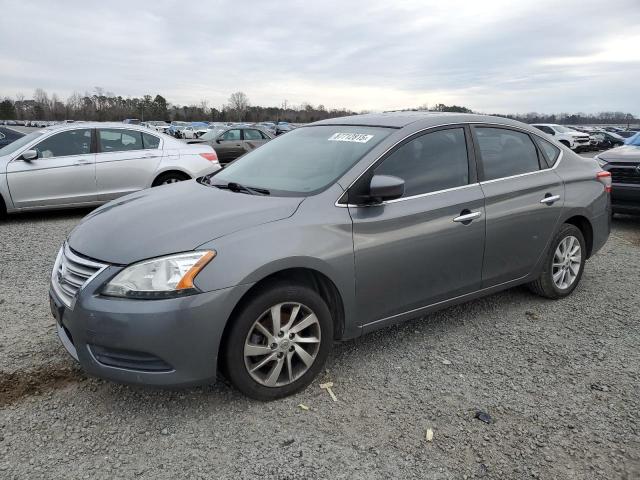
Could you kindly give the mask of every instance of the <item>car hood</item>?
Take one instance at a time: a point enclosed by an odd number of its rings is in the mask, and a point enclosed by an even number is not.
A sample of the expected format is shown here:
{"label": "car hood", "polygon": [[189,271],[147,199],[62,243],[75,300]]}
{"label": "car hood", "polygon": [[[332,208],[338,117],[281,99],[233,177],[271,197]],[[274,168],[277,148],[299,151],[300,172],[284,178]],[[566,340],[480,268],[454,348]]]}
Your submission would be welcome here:
{"label": "car hood", "polygon": [[589,137],[589,134],[575,131],[577,132],[567,132],[568,135],[575,137],[581,137],[579,138],[585,137]]}
{"label": "car hood", "polygon": [[290,217],[302,202],[304,198],[288,197],[273,197],[232,192],[201,184],[196,181],[186,181],[175,184],[148,189],[122,197],[106,204],[87,215],[71,233],[68,240],[70,247],[78,253],[103,262],[123,265],[154,257],[192,250],[209,241],[240,230]]}
{"label": "car hood", "polygon": [[624,145],[622,146],[611,149],[599,154],[598,157],[608,162],[640,162],[640,146]]}

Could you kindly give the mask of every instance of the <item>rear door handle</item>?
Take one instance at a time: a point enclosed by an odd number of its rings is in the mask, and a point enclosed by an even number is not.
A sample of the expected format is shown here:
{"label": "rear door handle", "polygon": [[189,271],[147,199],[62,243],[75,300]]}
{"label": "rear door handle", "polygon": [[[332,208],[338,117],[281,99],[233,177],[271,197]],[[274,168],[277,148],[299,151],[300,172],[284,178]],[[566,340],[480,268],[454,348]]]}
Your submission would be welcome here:
{"label": "rear door handle", "polygon": [[551,205],[552,204],[560,199],[560,195],[555,195],[547,194],[541,201],[540,199],[540,203]]}
{"label": "rear door handle", "polygon": [[473,212],[463,210],[460,215],[454,218],[453,219],[454,222],[461,223],[468,223],[481,216],[482,212],[479,211]]}
{"label": "rear door handle", "polygon": [[89,161],[85,159],[78,159],[74,164],[74,166],[78,166],[85,165],[89,164]]}

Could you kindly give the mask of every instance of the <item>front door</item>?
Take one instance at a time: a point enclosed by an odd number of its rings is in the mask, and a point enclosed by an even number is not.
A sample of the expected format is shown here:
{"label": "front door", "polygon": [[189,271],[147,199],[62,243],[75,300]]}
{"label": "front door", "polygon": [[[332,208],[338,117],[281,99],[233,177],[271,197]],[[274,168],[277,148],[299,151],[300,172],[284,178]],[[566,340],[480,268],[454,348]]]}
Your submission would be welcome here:
{"label": "front door", "polygon": [[233,161],[245,152],[242,142],[241,129],[231,129],[222,133],[218,138],[214,147],[220,163],[227,163]]}
{"label": "front door", "polygon": [[[530,273],[545,251],[557,226],[564,200],[564,185],[554,169],[550,168],[542,154],[527,133],[511,129],[495,127],[474,127],[479,154],[479,171],[481,186],[486,198],[486,243],[482,278],[484,287],[489,287],[520,278]],[[543,140],[551,149],[560,150]]]}
{"label": "front door", "polygon": [[360,180],[366,182],[374,175],[390,175],[402,178],[406,183],[403,197],[373,206],[350,206],[349,210],[353,220],[353,231],[356,275],[356,295],[360,321],[367,327],[392,321],[396,317],[442,301],[472,292],[480,287],[485,231],[483,192],[476,180],[475,167],[468,154],[471,150],[470,129],[461,126],[443,128],[416,136],[402,143]]}
{"label": "front door", "polygon": [[32,147],[38,152],[38,158],[29,161],[16,158],[7,165],[7,180],[12,201],[17,208],[27,208],[51,206],[62,207],[96,203],[95,155],[92,151],[92,129],[75,129],[53,134]]}

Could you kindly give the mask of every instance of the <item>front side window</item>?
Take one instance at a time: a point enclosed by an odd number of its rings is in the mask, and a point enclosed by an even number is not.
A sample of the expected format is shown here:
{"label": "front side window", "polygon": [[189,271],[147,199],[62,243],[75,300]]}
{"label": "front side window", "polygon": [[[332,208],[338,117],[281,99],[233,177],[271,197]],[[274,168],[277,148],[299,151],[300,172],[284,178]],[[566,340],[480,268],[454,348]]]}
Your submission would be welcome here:
{"label": "front side window", "polygon": [[153,135],[146,133],[142,133],[143,145],[144,149],[158,149],[160,144],[160,138],[154,135]]}
{"label": "front side window", "polygon": [[306,196],[323,190],[334,183],[394,130],[388,128],[356,126],[323,125],[299,128],[268,142],[238,159],[210,178],[210,183],[215,184],[234,182],[251,187],[270,190],[271,195]]}
{"label": "front side window", "polygon": [[529,135],[517,131],[500,128],[476,127],[475,130],[480,150],[484,175],[484,180],[491,180],[536,171],[540,169],[537,150]]}
{"label": "front side window", "polygon": [[469,167],[465,134],[463,128],[453,128],[425,134],[415,138],[406,143],[389,155],[375,170],[375,175],[389,175],[401,178],[405,181],[405,190],[404,197],[408,197],[466,185],[469,183]]}
{"label": "front side window", "polygon": [[88,154],[91,152],[91,129],[79,129],[66,131],[55,134],[36,145],[35,148],[38,153],[38,158],[47,158]]}
{"label": "front side window", "polygon": [[100,152],[104,153],[124,151],[135,150],[139,150],[143,148],[141,132],[133,130],[117,129],[100,129],[99,131],[98,140]]}
{"label": "front side window", "polygon": [[232,129],[234,130],[229,130],[224,133],[221,138],[222,140],[229,141],[239,141],[241,138],[241,134],[239,129]]}

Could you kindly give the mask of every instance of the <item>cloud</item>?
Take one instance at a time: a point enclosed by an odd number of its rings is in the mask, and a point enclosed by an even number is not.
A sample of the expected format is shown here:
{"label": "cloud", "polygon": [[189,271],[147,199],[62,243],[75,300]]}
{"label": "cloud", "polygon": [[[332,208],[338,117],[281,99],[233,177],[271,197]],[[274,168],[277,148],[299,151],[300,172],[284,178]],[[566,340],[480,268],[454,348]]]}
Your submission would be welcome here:
{"label": "cloud", "polygon": [[333,107],[380,110],[439,103],[454,103],[489,112],[622,110],[640,114],[636,83],[640,69],[640,4],[635,0],[620,0],[606,5],[578,0],[517,2],[509,1],[326,1],[237,2],[225,1],[190,3],[166,0],[136,2],[117,0],[90,3],[73,0],[62,2],[4,0],[0,20],[0,69],[0,95],[30,94],[37,86],[64,96],[98,87],[125,96],[160,93],[174,103],[187,104],[206,99],[210,105],[222,105],[232,91],[243,90],[254,104],[278,105],[285,99],[294,104],[305,102]]}

